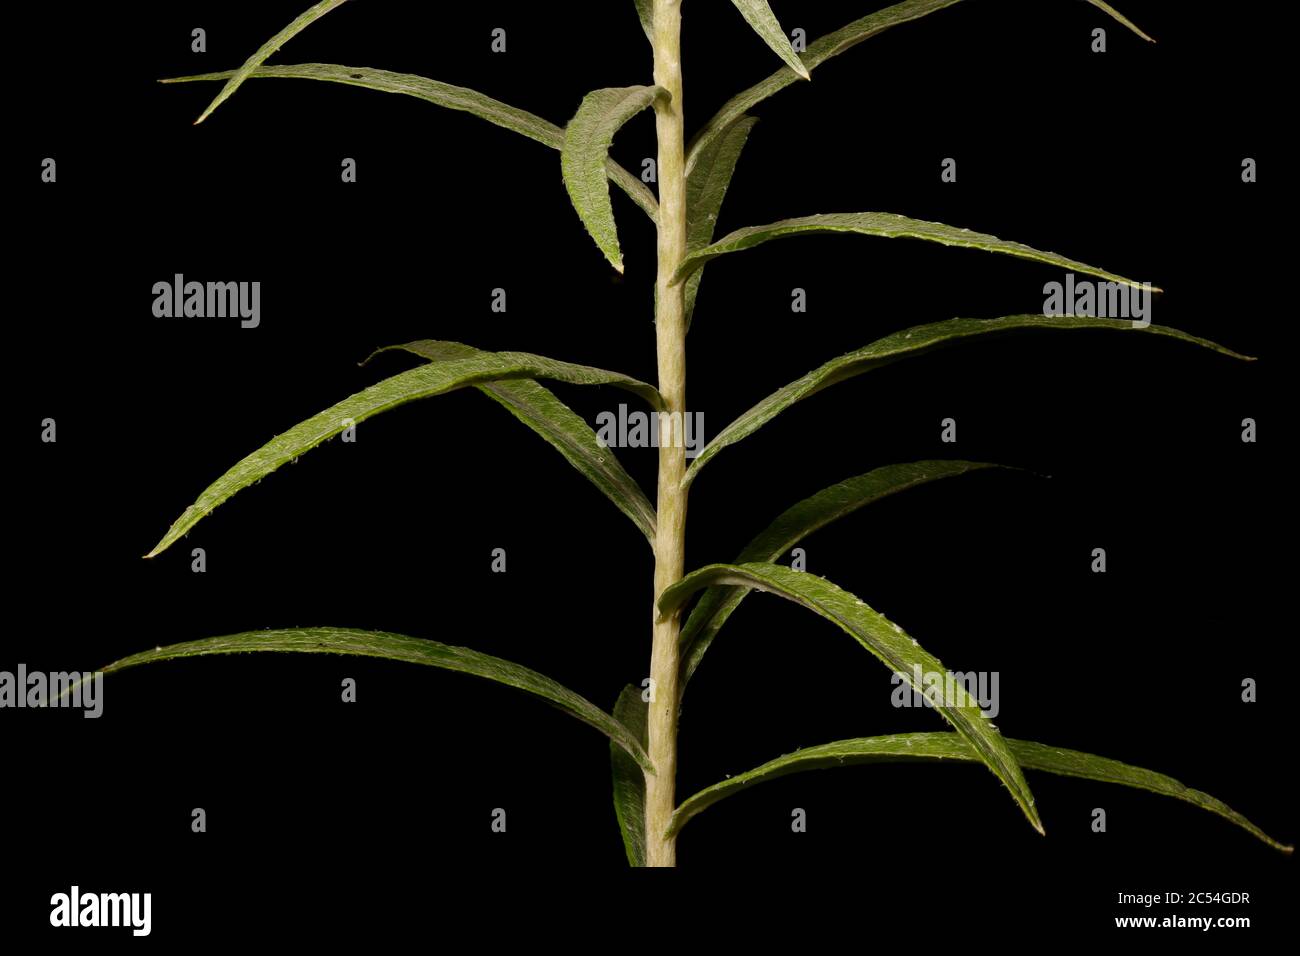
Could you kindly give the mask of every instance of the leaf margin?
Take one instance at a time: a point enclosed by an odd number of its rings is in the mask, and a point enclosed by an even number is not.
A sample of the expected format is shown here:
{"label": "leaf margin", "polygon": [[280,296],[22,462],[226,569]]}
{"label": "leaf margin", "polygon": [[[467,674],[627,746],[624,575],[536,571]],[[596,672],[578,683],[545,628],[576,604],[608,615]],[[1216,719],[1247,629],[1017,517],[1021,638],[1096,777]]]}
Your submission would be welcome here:
{"label": "leaf margin", "polygon": [[[677,611],[689,596],[700,589],[717,584],[746,586],[773,594],[800,605],[837,625],[917,691],[926,692],[915,684],[913,667],[920,667],[924,673],[952,673],[899,626],[848,591],[823,578],[770,563],[748,563],[743,565],[713,564],[698,568],[663,590],[656,603],[662,621]],[[1033,828],[1041,834],[1045,832],[1031,792],[1016,761],[999,732],[959,682],[954,686],[957,701],[938,703],[933,707],[976,751],[986,767],[1003,783]]]}
{"label": "leaf margin", "polygon": [[[689,820],[717,802],[756,783],[794,773],[861,763],[937,759],[948,759],[977,762],[978,758],[958,734],[946,731],[909,733],[847,739],[801,749],[767,762],[751,770],[730,777],[700,791],[683,801],[673,814],[666,834],[676,836]],[[1178,799],[1222,817],[1278,851],[1291,855],[1293,847],[1275,840],[1242,815],[1213,796],[1189,787],[1170,776],[1097,755],[1013,738],[1004,738],[1022,767],[1031,770],[1119,785]],[[1115,774],[1110,777],[1068,771],[1066,762],[1077,757],[1102,762]],[[1140,774],[1160,779],[1166,790],[1133,782]],[[1117,779],[1135,770],[1130,780]],[[880,752],[870,749],[881,745]]]}

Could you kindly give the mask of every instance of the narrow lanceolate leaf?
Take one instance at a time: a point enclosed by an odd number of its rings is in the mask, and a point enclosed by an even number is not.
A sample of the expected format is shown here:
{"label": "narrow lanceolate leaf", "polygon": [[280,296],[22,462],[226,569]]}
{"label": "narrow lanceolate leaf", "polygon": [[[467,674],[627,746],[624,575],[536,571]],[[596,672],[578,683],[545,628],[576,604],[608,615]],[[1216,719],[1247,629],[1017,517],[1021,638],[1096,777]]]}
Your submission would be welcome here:
{"label": "narrow lanceolate leaf", "polygon": [[577,384],[612,384],[643,396],[657,409],[664,407],[656,389],[626,376],[591,367],[559,362],[526,353],[500,352],[421,366],[377,383],[286,431],[236,464],[213,484],[181,515],[147,557],[153,557],[171,545],[226,499],[330,438],[376,414],[414,400],[438,395],[463,387],[493,381],[527,378],[550,378]]}
{"label": "narrow lanceolate leaf", "polygon": [[[836,624],[919,692],[926,693],[926,687],[917,683],[916,674],[948,674],[946,667],[895,624],[846,591],[818,576],[767,563],[751,563],[736,565],[715,564],[696,570],[665,590],[657,603],[662,615],[672,614],[697,590],[716,585],[742,586],[769,592],[799,604]],[[951,699],[940,693],[934,707],[971,746],[979,758],[1005,784],[1032,825],[1040,832],[1044,832],[1033,799],[1016,760],[1004,740],[960,682],[944,681],[954,689]]]}
{"label": "narrow lanceolate leaf", "polygon": [[[477,389],[500,404],[555,448],[637,525],[653,547],[656,536],[656,513],[640,487],[624,470],[611,449],[602,446],[591,427],[548,389],[534,381],[522,379],[475,385]],[[461,359],[476,355],[491,354],[460,343],[430,340],[422,340],[378,350],[400,349],[437,362]]]}
{"label": "narrow lanceolate leaf", "polygon": [[718,256],[750,248],[777,238],[807,233],[848,233],[887,238],[914,238],[950,246],[977,249],[1044,263],[1069,271],[1096,276],[1125,285],[1143,288],[1141,283],[1051,252],[1044,252],[1023,244],[949,225],[919,220],[892,213],[865,212],[860,213],[822,214],[785,220],[766,225],[741,228],[700,250],[690,251],[674,275],[674,283],[682,282],[705,262]]}
{"label": "narrow lanceolate leaf", "polygon": [[[960,0],[906,0],[856,20],[833,32],[812,41],[800,58],[806,69],[813,70],[828,60],[893,27],[912,21],[954,5]],[[790,70],[782,68],[760,82],[731,98],[693,138],[688,151],[687,170],[689,174],[709,144],[739,117],[766,99],[798,81],[800,77]],[[1103,0],[1089,0],[1094,4],[1145,39],[1152,40],[1131,22]]]}
{"label": "narrow lanceolate leaf", "polygon": [[[962,461],[931,460],[885,466],[835,484],[796,504],[784,512],[748,544],[733,563],[774,562],[811,533],[878,500],[919,485],[977,470],[998,467],[991,464]],[[720,587],[708,589],[693,609],[680,634],[680,644],[682,649],[683,685],[690,680],[716,635],[750,591],[749,587]]]}
{"label": "narrow lanceolate leaf", "polygon": [[[560,127],[529,112],[508,105],[471,89],[443,83],[421,76],[368,68],[329,64],[310,63],[291,65],[263,65],[249,74],[250,78],[283,78],[316,80],[360,87],[377,91],[411,96],[439,106],[468,113],[557,150],[563,149],[564,132]],[[607,160],[605,174],[642,208],[653,220],[657,218],[657,201],[646,185],[613,160]],[[160,80],[164,84],[223,80],[233,77],[236,71],[223,71]]]}
{"label": "narrow lanceolate leaf", "polygon": [[624,271],[605,170],[609,148],[616,132],[632,117],[650,105],[664,91],[658,87],[636,86],[632,87],[599,89],[588,94],[565,130],[561,161],[564,181],[574,206],[587,229],[616,270]]}
{"label": "narrow lanceolate leaf", "polygon": [[321,0],[303,13],[259,48],[238,70],[233,71],[228,81],[208,107],[203,112],[195,122],[196,125],[202,122],[222,103],[231,96],[240,85],[260,66],[289,40],[315,21],[340,5],[347,0]]}
{"label": "narrow lanceolate leaf", "polygon": [[786,65],[798,77],[806,80],[810,79],[808,69],[793,49],[789,38],[781,26],[766,0],[733,0],[734,4],[748,23],[770,48],[784,61]]}
{"label": "narrow lanceolate leaf", "polygon": [[1147,41],[1154,43],[1156,41],[1140,29],[1135,24],[1104,0],[1089,0],[1093,5],[1100,9],[1119,22],[1131,31]]}
{"label": "narrow lanceolate leaf", "polygon": [[[705,248],[712,240],[717,218],[741,153],[756,119],[749,117],[741,117],[710,145],[687,180],[687,252]],[[686,280],[685,295],[686,323],[689,328],[703,271],[702,266]]]}
{"label": "narrow lanceolate leaf", "polygon": [[[964,739],[953,733],[915,733],[843,740],[808,748],[778,758],[748,772],[733,776],[690,797],[678,807],[669,826],[668,836],[677,834],[686,822],[711,805],[757,783],[798,772],[856,764],[934,759],[976,761],[980,758]],[[1035,742],[1008,739],[1004,741],[1024,769],[1123,785],[1178,799],[1216,814],[1237,825],[1275,849],[1291,854],[1293,848],[1270,837],[1240,814],[1212,796],[1190,788],[1168,776],[1087,753],[1046,746]]]}
{"label": "narrow lanceolate leaf", "polygon": [[132,655],[100,668],[106,674],[143,664],[191,657],[252,652],[319,653],[372,657],[421,664],[481,677],[525,691],[543,699],[605,734],[622,748],[644,769],[653,773],[653,767],[639,741],[627,727],[583,697],[546,676],[518,664],[467,648],[392,633],[329,627],[246,632],[165,646]]}
{"label": "narrow lanceolate leaf", "polygon": [[[610,741],[614,805],[629,864],[634,867],[643,867],[645,862],[645,776],[640,766],[622,747]],[[647,722],[648,706],[642,699],[640,690],[628,684],[617,699],[613,714],[614,718],[626,728],[643,749],[647,746]]]}
{"label": "narrow lanceolate leaf", "polygon": [[691,484],[704,465],[722,449],[750,435],[787,408],[827,387],[897,360],[919,355],[981,335],[999,334],[1022,329],[1105,329],[1170,337],[1201,346],[1237,359],[1252,360],[1212,341],[1171,328],[1154,325],[1136,326],[1129,320],[1076,316],[1047,317],[1043,315],[1027,314],[985,320],[955,319],[919,326],[889,335],[863,348],[832,360],[765,398],[728,425],[710,441],[690,465],[683,479],[683,486]]}
{"label": "narrow lanceolate leaf", "polygon": [[[831,58],[892,27],[908,22],[953,5],[960,0],[907,0],[861,18],[832,33],[814,40],[800,58],[806,70],[812,70]],[[724,105],[693,138],[688,151],[687,174],[691,173],[711,142],[754,106],[799,80],[800,76],[790,69],[781,68],[764,80],[735,96]]]}

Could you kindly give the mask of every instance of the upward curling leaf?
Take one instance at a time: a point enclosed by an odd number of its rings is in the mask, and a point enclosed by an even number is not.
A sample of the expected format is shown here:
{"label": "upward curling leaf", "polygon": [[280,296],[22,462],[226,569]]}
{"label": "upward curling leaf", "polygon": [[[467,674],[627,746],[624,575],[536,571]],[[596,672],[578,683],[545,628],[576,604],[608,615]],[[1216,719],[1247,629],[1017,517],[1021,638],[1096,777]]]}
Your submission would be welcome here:
{"label": "upward curling leaf", "polygon": [[666,93],[660,87],[634,86],[635,87],[597,89],[586,96],[565,130],[561,162],[565,185],[574,206],[588,231],[616,270],[623,273],[623,264],[609,192],[606,166],[609,148],[616,132],[631,118]]}

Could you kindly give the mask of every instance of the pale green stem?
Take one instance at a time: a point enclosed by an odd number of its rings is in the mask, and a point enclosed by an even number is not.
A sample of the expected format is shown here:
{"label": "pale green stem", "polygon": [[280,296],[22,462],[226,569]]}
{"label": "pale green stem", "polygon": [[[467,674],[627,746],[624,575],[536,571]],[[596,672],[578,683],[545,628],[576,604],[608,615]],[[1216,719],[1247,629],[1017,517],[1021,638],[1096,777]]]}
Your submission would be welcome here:
{"label": "pale green stem", "polygon": [[[673,434],[674,419],[661,415],[654,598],[683,576],[687,493],[680,486],[686,468],[682,429],[685,413],[685,313],[684,284],[672,285],[672,278],[687,250],[684,130],[680,54],[681,0],[655,0],[653,11],[654,83],[669,94],[656,100],[659,199],[656,319],[659,386],[668,414],[679,413],[677,433]],[[674,810],[679,686],[679,616],[675,612],[670,619],[654,624],[650,678],[655,688],[648,715],[648,752],[657,772],[646,776],[646,866],[674,866],[676,861],[675,837],[665,836]]]}

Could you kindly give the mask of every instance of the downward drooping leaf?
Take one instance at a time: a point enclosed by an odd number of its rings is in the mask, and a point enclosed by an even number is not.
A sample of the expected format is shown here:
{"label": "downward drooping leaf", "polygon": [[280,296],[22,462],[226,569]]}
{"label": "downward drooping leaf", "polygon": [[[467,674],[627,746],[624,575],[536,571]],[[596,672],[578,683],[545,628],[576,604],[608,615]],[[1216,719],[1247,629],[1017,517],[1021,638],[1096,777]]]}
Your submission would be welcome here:
{"label": "downward drooping leaf", "polygon": [[[733,176],[739,158],[756,119],[742,116],[709,146],[687,179],[687,252],[703,249],[711,242],[719,212]],[[685,310],[687,329],[690,324],[703,270],[701,266],[686,280],[685,297]]]}
{"label": "downward drooping leaf", "polygon": [[321,0],[303,13],[259,48],[240,68],[232,72],[228,81],[208,107],[203,112],[195,122],[196,125],[202,122],[222,103],[231,96],[240,85],[260,66],[289,40],[315,21],[340,5],[347,0]]}
{"label": "downward drooping leaf", "polygon": [[[668,829],[668,836],[676,835],[689,820],[711,805],[754,784],[796,772],[866,763],[937,759],[975,761],[980,758],[958,734],[942,732],[904,734],[843,740],[808,748],[778,758],[748,772],[731,777],[690,797],[676,809]],[[1008,739],[1004,741],[1023,768],[1136,788],[1178,799],[1216,814],[1242,828],[1275,849],[1291,854],[1293,848],[1273,839],[1240,814],[1212,796],[1190,788],[1168,776],[1087,753],[1051,747],[1033,742]]]}
{"label": "downward drooping leaf", "polygon": [[[548,389],[532,380],[521,379],[477,385],[477,389],[496,401],[555,448],[637,525],[653,547],[656,539],[656,513],[640,487],[622,467],[612,450],[601,445],[592,428]],[[435,362],[461,359],[477,355],[491,354],[460,343],[434,340],[422,340],[380,349],[375,354],[395,349],[406,351]]]}
{"label": "downward drooping leaf", "polygon": [[[790,507],[749,543],[733,563],[774,562],[811,533],[873,502],[913,487],[944,478],[998,466],[990,464],[962,461],[932,460],[885,466],[835,484]],[[684,686],[691,678],[718,632],[751,590],[747,587],[720,587],[708,589],[693,609],[680,634]]]}
{"label": "downward drooping leaf", "polygon": [[1090,3],[1103,11],[1140,37],[1150,42],[1155,43],[1154,39],[1138,28],[1135,24],[1104,0],[1089,0]]}
{"label": "downward drooping leaf", "polygon": [[889,335],[863,348],[832,360],[765,398],[728,425],[710,441],[690,465],[683,479],[683,486],[688,486],[697,476],[700,470],[718,451],[750,435],[787,408],[827,387],[900,359],[923,354],[980,335],[998,334],[1021,329],[1106,329],[1170,337],[1205,347],[1235,359],[1251,360],[1212,341],[1169,328],[1155,325],[1135,326],[1128,320],[1075,316],[1048,317],[1043,315],[1025,314],[986,320],[955,319],[919,326]]}
{"label": "downward drooping leaf", "polygon": [[[806,69],[813,70],[827,60],[892,27],[908,22],[953,5],[960,0],[907,0],[859,19],[832,33],[814,40],[800,58]],[[730,99],[693,138],[688,151],[687,172],[689,176],[712,141],[754,106],[799,80],[799,76],[791,70],[782,68],[760,82]]]}
{"label": "downward drooping leaf", "polygon": [[204,491],[176,521],[147,557],[152,557],[166,549],[229,497],[349,427],[374,415],[414,400],[438,395],[460,388],[492,381],[528,378],[547,378],[578,384],[611,384],[643,396],[658,410],[664,406],[654,387],[623,375],[589,367],[565,363],[526,353],[499,352],[421,366],[379,382],[295,426],[240,461]]}
{"label": "downward drooping leaf", "polygon": [[700,250],[688,252],[674,276],[674,283],[682,282],[705,262],[720,255],[751,248],[777,238],[807,233],[848,233],[887,238],[914,238],[950,246],[977,249],[1044,263],[1070,271],[1096,276],[1140,289],[1144,284],[1050,252],[1044,252],[1023,244],[944,224],[929,222],[891,213],[866,212],[862,213],[822,214],[785,220],[766,225],[741,228]]}
{"label": "downward drooping leaf", "polygon": [[748,23],[763,40],[785,63],[798,77],[806,80],[810,79],[809,71],[792,47],[790,40],[774,14],[766,0],[733,0],[734,4]]}
{"label": "downward drooping leaf", "polygon": [[[645,777],[641,768],[625,749],[610,741],[614,805],[629,864],[634,867],[645,867]],[[642,700],[640,690],[628,684],[619,696],[613,712],[614,718],[626,728],[643,748],[647,747],[647,727],[648,705]]]}
{"label": "downward drooping leaf", "polygon": [[599,730],[631,755],[637,764],[653,774],[653,767],[641,744],[627,727],[578,694],[542,674],[509,661],[466,648],[391,633],[342,628],[299,628],[246,632],[165,646],[122,658],[100,669],[104,675],[142,664],[192,657],[252,652],[319,653],[372,657],[425,665],[485,678],[526,692],[546,700],[568,714]]}
{"label": "downward drooping leaf", "polygon": [[[563,149],[564,132],[560,127],[531,113],[508,105],[471,89],[446,84],[421,76],[375,69],[329,64],[309,64],[261,66],[248,75],[252,78],[283,78],[316,80],[360,87],[377,91],[411,96],[442,107],[469,113],[557,150]],[[657,218],[657,201],[646,185],[613,160],[608,160],[605,167],[606,175],[643,209],[653,220]],[[164,79],[159,81],[165,84],[222,80],[234,76],[234,70]]]}
{"label": "downward drooping leaf", "polygon": [[605,170],[609,148],[617,131],[636,114],[652,104],[664,91],[658,87],[635,86],[594,90],[585,97],[565,130],[561,162],[564,181],[573,204],[588,231],[617,271],[622,272],[623,266]]}
{"label": "downward drooping leaf", "polygon": [[[915,667],[923,675],[949,673],[939,660],[925,650],[901,628],[846,591],[818,576],[767,563],[749,563],[740,565],[711,564],[689,574],[663,592],[657,604],[662,615],[671,614],[695,592],[703,588],[718,585],[740,586],[773,593],[800,605],[836,624],[919,692],[926,693],[926,687],[917,685]],[[980,760],[1005,784],[1031,824],[1043,833],[1032,795],[1005,741],[960,682],[948,681],[954,690],[950,700],[945,693],[939,695],[934,708],[968,741]]]}

